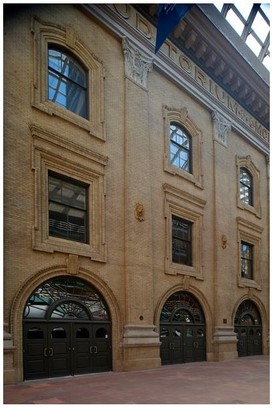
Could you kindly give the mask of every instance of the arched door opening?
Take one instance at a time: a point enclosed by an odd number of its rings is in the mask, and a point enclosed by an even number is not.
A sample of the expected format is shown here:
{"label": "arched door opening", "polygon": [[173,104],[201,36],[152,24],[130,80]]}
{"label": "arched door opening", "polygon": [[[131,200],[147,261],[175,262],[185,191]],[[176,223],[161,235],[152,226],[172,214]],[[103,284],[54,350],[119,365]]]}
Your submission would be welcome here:
{"label": "arched door opening", "polygon": [[111,320],[109,311],[104,300],[97,290],[79,277],[63,276],[54,278],[43,283],[32,293],[27,302],[24,310],[23,327],[24,380],[107,371],[112,370],[111,336]]}
{"label": "arched door opening", "polygon": [[162,365],[200,361],[206,360],[206,336],[204,315],[200,305],[194,296],[187,292],[180,291],[175,293],[168,298],[163,307],[160,318],[160,330],[161,352],[161,357]]}
{"label": "arched door opening", "polygon": [[238,341],[237,345],[238,355],[239,357],[255,355],[262,355],[262,326],[261,317],[257,307],[252,301],[246,300],[241,303],[238,308],[236,313],[234,325],[234,329],[237,334]]}

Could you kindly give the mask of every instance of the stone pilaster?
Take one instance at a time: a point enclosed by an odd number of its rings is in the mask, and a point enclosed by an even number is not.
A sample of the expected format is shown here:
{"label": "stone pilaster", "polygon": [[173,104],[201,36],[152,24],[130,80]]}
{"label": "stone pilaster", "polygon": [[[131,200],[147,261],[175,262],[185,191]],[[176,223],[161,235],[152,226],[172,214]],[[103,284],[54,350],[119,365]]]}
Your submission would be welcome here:
{"label": "stone pilaster", "polygon": [[128,39],[124,38],[122,43],[125,60],[125,187],[125,277],[126,310],[127,314],[123,337],[124,359],[125,370],[151,368],[160,366],[159,349],[159,335],[154,331],[153,314],[153,263],[152,240],[152,223],[150,159],[149,124],[148,115],[149,109],[148,102],[148,74],[152,69],[152,60],[135,47]]}

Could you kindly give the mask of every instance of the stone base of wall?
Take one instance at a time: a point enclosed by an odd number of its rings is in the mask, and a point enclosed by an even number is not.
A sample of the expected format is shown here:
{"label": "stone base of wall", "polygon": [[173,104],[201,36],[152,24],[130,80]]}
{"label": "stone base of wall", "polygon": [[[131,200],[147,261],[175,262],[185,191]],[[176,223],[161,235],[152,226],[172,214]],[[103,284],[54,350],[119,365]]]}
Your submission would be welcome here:
{"label": "stone base of wall", "polygon": [[222,361],[236,359],[238,358],[237,345],[237,336],[235,332],[233,327],[215,327],[215,331],[213,336],[214,350],[214,359],[217,361]]}
{"label": "stone base of wall", "polygon": [[161,366],[159,333],[158,335],[155,331],[155,326],[151,325],[127,325],[124,327],[123,348],[123,370],[126,371],[141,370],[157,368]]}
{"label": "stone base of wall", "polygon": [[14,356],[15,350],[16,350],[14,346],[5,345],[5,342],[4,345],[4,384],[13,384],[17,383],[16,370],[15,372],[14,363]]}

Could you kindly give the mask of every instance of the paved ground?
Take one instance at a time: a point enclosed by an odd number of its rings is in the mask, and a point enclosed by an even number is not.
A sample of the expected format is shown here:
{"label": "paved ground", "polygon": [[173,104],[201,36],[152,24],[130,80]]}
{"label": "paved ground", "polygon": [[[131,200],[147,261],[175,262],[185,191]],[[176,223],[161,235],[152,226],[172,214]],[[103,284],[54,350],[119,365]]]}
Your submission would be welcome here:
{"label": "paved ground", "polygon": [[200,404],[269,404],[269,356],[255,356],[224,362],[202,362],[164,366],[158,369],[132,372],[116,372],[32,381],[28,381],[21,384],[4,386],[4,403],[15,404],[120,404]]}

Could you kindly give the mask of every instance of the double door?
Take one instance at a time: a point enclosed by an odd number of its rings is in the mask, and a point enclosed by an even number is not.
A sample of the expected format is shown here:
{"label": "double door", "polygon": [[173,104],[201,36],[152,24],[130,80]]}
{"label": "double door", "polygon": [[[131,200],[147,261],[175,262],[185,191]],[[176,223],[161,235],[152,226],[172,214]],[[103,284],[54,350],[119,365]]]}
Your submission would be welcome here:
{"label": "double door", "polygon": [[33,379],[62,376],[82,374],[87,373],[107,371],[111,370],[111,324],[103,323],[77,322],[59,322],[28,322],[24,324],[24,379]]}
{"label": "double door", "polygon": [[259,355],[262,354],[262,326],[235,326],[235,332],[237,333],[238,341],[237,348],[239,357],[255,355]]}
{"label": "double door", "polygon": [[166,364],[187,363],[185,362],[204,361],[206,358],[205,331],[204,325],[182,325],[169,324],[165,325],[161,325],[160,331],[161,351],[161,355],[162,365]]}

